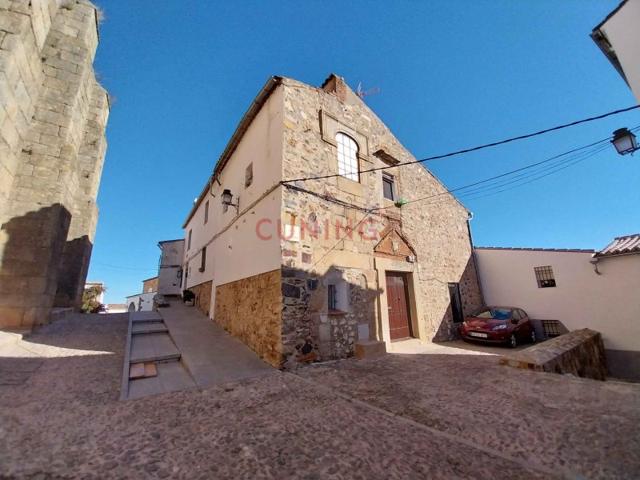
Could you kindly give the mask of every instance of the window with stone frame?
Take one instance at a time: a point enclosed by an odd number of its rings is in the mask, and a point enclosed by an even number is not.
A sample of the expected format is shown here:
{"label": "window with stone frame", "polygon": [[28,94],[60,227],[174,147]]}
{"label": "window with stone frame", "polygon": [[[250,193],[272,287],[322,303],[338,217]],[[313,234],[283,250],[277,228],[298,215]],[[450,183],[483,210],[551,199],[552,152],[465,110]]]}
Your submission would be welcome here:
{"label": "window with stone frame", "polygon": [[359,182],[358,148],[358,146],[354,139],[339,131],[335,136],[337,147],[338,174],[353,181]]}
{"label": "window with stone frame", "polygon": [[384,172],[382,175],[383,187],[383,196],[387,199],[393,201],[395,200],[395,181],[393,176]]}

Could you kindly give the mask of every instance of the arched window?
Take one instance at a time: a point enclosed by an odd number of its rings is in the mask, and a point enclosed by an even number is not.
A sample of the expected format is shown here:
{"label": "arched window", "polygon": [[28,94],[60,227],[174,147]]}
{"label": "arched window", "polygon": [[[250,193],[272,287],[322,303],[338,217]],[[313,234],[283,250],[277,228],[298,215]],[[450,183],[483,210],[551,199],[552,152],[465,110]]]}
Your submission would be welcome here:
{"label": "arched window", "polygon": [[336,135],[338,162],[338,173],[340,175],[357,182],[359,181],[358,162],[358,145],[352,138],[340,132],[339,131]]}

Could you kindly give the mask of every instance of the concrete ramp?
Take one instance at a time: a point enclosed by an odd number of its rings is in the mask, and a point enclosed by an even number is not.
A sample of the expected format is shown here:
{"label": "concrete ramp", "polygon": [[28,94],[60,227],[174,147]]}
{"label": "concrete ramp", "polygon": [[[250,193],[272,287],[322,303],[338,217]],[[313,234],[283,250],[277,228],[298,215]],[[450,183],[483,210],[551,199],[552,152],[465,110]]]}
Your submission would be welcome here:
{"label": "concrete ramp", "polygon": [[573,375],[600,380],[605,380],[607,371],[604,347],[600,333],[589,329],[582,329],[573,331],[523,350],[504,356],[498,360],[501,364],[523,369]]}
{"label": "concrete ramp", "polygon": [[244,344],[229,334],[194,307],[187,307],[180,301],[172,301],[167,308],[163,308],[156,312],[131,312],[123,370],[121,400],[140,398],[145,396],[192,388],[203,388],[213,385],[278,372],[274,368],[264,362]]}

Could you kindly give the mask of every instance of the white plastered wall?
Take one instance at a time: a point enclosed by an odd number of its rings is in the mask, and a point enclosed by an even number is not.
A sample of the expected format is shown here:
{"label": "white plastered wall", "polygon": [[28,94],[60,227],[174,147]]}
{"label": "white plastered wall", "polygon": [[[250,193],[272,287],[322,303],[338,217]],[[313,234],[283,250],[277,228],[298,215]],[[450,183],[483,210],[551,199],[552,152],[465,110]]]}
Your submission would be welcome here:
{"label": "white plastered wall", "polygon": [[640,61],[640,26],[638,25],[640,20],[640,0],[629,0],[626,4],[621,7],[601,28],[611,44],[621,65],[631,89],[640,103]]}
{"label": "white plastered wall", "polygon": [[[588,252],[566,252],[487,249],[477,248],[476,253],[477,263],[485,300],[488,305],[509,305],[521,307],[534,319],[558,319],[569,329],[590,328],[602,333],[605,349],[640,351],[640,254],[600,259],[598,266],[601,275],[596,274],[591,263],[592,254]],[[557,286],[552,288],[538,288],[534,271],[536,266],[552,266]]]}
{"label": "white plastered wall", "polygon": [[[201,203],[185,229],[185,249],[184,262],[189,262],[190,271],[186,283],[187,288],[212,280],[212,315],[214,311],[215,287],[224,284],[280,268],[281,260],[277,224],[280,217],[282,196],[278,183],[282,178],[283,98],[282,87],[278,87],[270,96],[248,128],[211,191]],[[233,195],[233,204],[239,202],[239,217],[235,207],[228,207],[225,213],[220,199],[223,189],[229,189]],[[245,189],[245,174],[248,164],[252,164],[253,180],[250,186]],[[207,246],[205,270],[200,272],[202,247]],[[204,223],[205,211],[207,200],[209,204],[208,222]],[[191,248],[187,248],[189,230],[192,230]]]}
{"label": "white plastered wall", "polygon": [[184,255],[184,240],[163,242],[159,245],[161,250],[160,265],[158,276],[158,293],[164,295],[179,295],[181,292],[181,279],[180,277],[181,267]]}

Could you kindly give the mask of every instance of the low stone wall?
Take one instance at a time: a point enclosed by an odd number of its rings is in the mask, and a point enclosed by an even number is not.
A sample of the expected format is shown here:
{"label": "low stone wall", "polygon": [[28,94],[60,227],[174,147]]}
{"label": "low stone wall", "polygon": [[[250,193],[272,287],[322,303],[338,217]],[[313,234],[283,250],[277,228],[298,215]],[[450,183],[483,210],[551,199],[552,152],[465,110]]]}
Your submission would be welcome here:
{"label": "low stone wall", "polygon": [[195,297],[195,301],[194,305],[203,313],[208,317],[211,307],[211,301],[212,281],[208,281],[188,288],[194,293]]}
{"label": "low stone wall", "polygon": [[589,329],[576,330],[510,355],[506,355],[499,360],[501,364],[519,368],[564,374],[569,373],[577,376],[601,380],[606,380],[607,368],[604,347],[600,333]]}
{"label": "low stone wall", "polygon": [[214,320],[231,334],[237,337],[252,349],[264,360],[275,367],[280,367],[282,363],[282,310],[281,271],[279,269],[221,285],[216,287]]}

